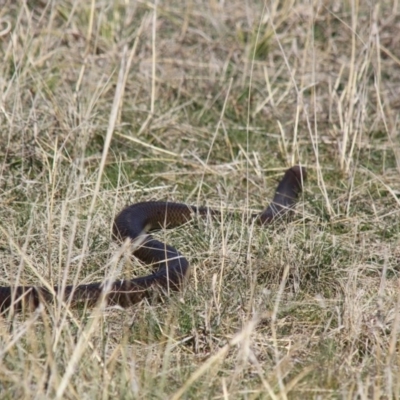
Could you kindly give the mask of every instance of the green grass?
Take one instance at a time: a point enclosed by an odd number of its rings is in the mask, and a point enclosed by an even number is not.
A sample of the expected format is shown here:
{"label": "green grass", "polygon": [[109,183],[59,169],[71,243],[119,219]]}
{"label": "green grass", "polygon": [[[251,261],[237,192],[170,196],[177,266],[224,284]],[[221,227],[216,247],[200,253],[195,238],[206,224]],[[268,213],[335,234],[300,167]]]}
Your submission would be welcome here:
{"label": "green grass", "polygon": [[[158,238],[177,247],[191,262],[191,277],[184,291],[148,300],[126,310],[73,308],[55,304],[40,311],[0,317],[0,392],[2,398],[142,399],[339,399],[400,398],[399,355],[399,167],[399,48],[397,38],[400,10],[398,2],[387,0],[371,7],[368,2],[311,3],[304,0],[273,2],[135,2],[95,0],[91,2],[6,2],[0,10],[0,194],[0,285],[40,285],[40,278],[57,285],[67,269],[68,282],[97,282],[110,275],[119,245],[111,241],[112,221],[117,212],[130,203],[147,200],[179,201],[236,211],[237,217],[213,221],[196,221],[172,231],[158,233]],[[308,168],[309,177],[294,220],[264,229],[246,225],[244,215],[265,208],[284,169],[299,162]],[[147,275],[150,269],[125,256],[118,265],[120,278]]]}

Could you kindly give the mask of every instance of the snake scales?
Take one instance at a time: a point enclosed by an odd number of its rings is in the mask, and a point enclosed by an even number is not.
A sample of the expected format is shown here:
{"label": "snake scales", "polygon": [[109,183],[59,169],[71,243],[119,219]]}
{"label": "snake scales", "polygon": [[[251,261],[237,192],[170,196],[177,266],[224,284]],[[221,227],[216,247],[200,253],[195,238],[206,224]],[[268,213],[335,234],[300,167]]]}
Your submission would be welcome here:
{"label": "snake scales", "polygon": [[[95,305],[100,299],[104,299],[110,305],[116,305],[127,307],[134,304],[151,295],[156,287],[172,290],[179,290],[183,285],[189,266],[188,260],[174,248],[155,239],[146,233],[165,228],[174,228],[190,220],[196,215],[218,214],[218,212],[206,207],[197,207],[179,203],[150,201],[133,204],[120,212],[115,219],[113,227],[113,238],[123,241],[128,238],[133,241],[140,238],[142,244],[132,252],[141,261],[152,266],[154,272],[150,275],[127,280],[118,280],[106,285],[102,282],[74,286],[70,285],[65,287],[55,286],[53,290],[38,286],[6,286],[0,287],[0,312],[12,309],[15,313],[24,309],[35,309],[42,303],[51,303],[56,297],[72,304],[85,304],[89,306]],[[293,209],[306,177],[306,171],[304,167],[294,166],[287,170],[278,185],[272,202],[265,210],[252,216],[262,225],[268,224],[291,213]]]}

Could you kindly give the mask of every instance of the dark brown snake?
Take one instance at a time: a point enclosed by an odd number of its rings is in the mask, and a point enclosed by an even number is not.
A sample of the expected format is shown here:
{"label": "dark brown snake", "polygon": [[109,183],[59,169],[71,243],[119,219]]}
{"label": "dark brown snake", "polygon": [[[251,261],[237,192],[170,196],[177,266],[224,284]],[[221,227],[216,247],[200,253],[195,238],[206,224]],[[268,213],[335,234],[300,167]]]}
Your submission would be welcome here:
{"label": "dark brown snake", "polygon": [[[15,313],[24,309],[35,309],[42,303],[51,303],[57,297],[72,305],[83,304],[93,307],[100,299],[104,299],[108,305],[130,306],[151,295],[156,287],[168,290],[180,290],[185,280],[189,266],[188,260],[174,248],[155,239],[146,233],[166,228],[172,228],[182,225],[197,215],[203,216],[220,213],[209,208],[192,206],[180,203],[150,201],[137,203],[122,210],[115,219],[113,227],[113,237],[122,241],[126,239],[134,240],[141,237],[143,243],[132,253],[141,261],[152,266],[154,272],[150,275],[129,280],[119,280],[106,285],[102,282],[75,286],[71,285],[63,287],[55,286],[52,291],[44,287],[32,286],[0,287],[0,312],[12,309]],[[306,177],[306,171],[304,167],[294,166],[286,171],[277,188],[272,202],[265,210],[252,216],[259,224],[264,225],[291,214]]]}

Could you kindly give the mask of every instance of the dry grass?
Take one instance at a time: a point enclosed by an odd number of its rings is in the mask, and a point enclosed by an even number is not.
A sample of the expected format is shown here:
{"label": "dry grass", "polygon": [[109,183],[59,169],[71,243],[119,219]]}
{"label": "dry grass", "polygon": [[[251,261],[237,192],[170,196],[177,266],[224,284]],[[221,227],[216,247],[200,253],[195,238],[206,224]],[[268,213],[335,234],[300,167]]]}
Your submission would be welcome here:
{"label": "dry grass", "polygon": [[379,399],[400,398],[399,322],[399,217],[400,7],[397,0],[369,1],[327,1],[293,0],[257,2],[225,1],[151,2],[105,1],[0,1],[0,126],[1,188],[0,233],[1,285],[99,281],[113,273],[128,277],[148,273],[146,268],[124,260],[115,265],[117,245],[109,242],[113,215],[128,203],[150,199],[169,199],[233,209],[243,213],[264,208],[273,193],[275,181],[286,167],[298,162],[308,167],[310,177],[294,222],[264,230],[243,224],[240,217],[215,223],[200,222],[159,234],[189,257],[193,271],[187,291],[128,309],[69,310],[62,304],[22,316],[3,315],[0,322],[0,390],[3,398],[63,398],[70,399],[131,398],[278,399],[332,398]]}

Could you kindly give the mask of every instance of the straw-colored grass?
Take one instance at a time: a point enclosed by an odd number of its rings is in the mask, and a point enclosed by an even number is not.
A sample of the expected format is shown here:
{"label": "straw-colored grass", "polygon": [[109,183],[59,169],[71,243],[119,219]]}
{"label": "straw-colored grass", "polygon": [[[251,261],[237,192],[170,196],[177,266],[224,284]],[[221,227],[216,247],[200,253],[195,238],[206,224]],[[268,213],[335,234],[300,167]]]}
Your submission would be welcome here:
{"label": "straw-colored grass", "polygon": [[[127,204],[150,199],[179,201],[237,211],[237,218],[195,222],[158,235],[188,257],[193,269],[185,291],[149,300],[129,309],[70,309],[61,303],[20,315],[3,314],[0,318],[0,398],[106,399],[110,398],[273,399],[398,399],[400,391],[399,323],[400,313],[399,249],[400,171],[399,117],[400,113],[400,7],[397,0],[367,1],[187,1],[2,1],[0,9],[0,248],[1,254],[0,285],[86,283],[113,277],[133,277],[149,273],[149,269],[125,257],[117,261],[118,245],[109,239],[114,215]],[[297,162],[307,167],[310,175],[293,221],[265,229],[245,224],[246,214],[265,208],[283,171]]]}

